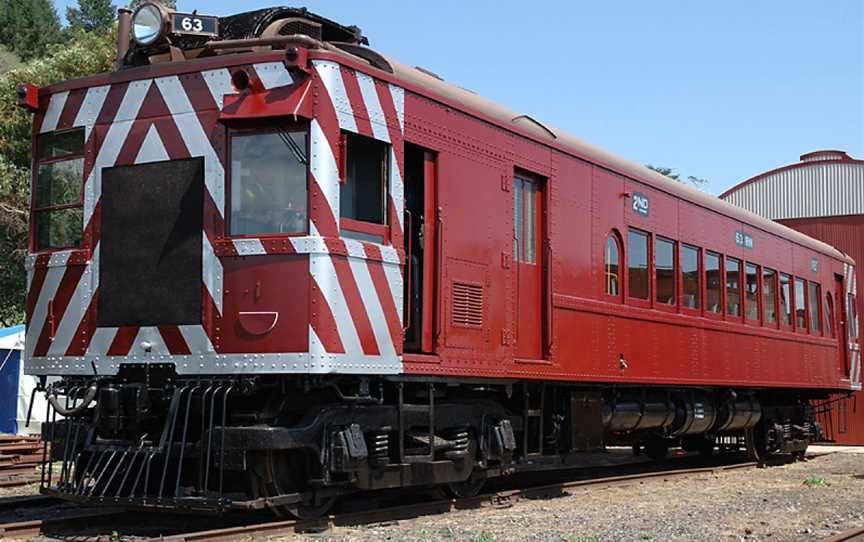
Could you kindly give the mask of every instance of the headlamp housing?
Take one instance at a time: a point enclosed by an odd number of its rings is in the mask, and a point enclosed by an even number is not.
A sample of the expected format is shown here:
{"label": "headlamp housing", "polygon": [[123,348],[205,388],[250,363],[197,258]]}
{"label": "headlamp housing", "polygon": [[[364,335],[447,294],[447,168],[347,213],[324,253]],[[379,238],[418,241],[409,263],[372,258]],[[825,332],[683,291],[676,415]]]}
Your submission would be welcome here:
{"label": "headlamp housing", "polygon": [[153,3],[146,3],[137,8],[132,17],[132,36],[135,42],[142,46],[148,46],[156,44],[164,38],[167,32],[168,22],[168,14],[165,9],[158,5]]}

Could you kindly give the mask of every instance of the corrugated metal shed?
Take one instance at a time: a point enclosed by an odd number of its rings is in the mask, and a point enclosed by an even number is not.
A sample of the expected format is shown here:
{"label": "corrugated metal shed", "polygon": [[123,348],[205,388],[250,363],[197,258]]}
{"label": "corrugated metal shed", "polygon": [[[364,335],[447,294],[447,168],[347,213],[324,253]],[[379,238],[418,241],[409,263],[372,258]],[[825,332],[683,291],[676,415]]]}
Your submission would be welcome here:
{"label": "corrugated metal shed", "polygon": [[[843,151],[825,150],[802,155],[799,162],[778,168],[753,177],[728,190],[720,196],[724,200],[781,223],[793,229],[834,246],[849,255],[857,262],[858,296],[858,315],[864,315],[864,239],[864,160],[853,159]],[[864,391],[851,396],[834,398],[831,410],[820,417],[828,439],[843,444],[864,444]],[[864,318],[859,318],[862,327],[858,336],[864,337]]]}

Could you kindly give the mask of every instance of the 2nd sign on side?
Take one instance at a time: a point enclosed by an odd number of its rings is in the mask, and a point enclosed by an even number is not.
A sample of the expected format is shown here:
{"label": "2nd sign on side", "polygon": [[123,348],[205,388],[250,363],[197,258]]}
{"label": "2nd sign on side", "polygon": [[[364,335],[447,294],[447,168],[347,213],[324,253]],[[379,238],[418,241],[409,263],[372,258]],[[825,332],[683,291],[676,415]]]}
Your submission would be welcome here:
{"label": "2nd sign on side", "polygon": [[632,199],[632,210],[636,213],[646,217],[649,216],[650,206],[650,202],[648,196],[642,193],[638,192],[634,192]]}
{"label": "2nd sign on side", "polygon": [[740,246],[747,249],[754,249],[754,241],[752,236],[742,231],[735,231],[735,239],[736,245]]}

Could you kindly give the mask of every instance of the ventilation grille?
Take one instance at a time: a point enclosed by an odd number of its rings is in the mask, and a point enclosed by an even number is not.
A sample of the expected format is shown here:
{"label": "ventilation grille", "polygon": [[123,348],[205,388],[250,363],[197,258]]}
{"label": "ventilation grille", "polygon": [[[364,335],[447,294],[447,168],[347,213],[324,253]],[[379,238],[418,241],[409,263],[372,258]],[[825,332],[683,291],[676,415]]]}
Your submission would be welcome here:
{"label": "ventilation grille", "polygon": [[452,325],[456,326],[471,327],[482,327],[484,309],[483,288],[481,285],[466,283],[452,282]]}
{"label": "ventilation grille", "polygon": [[293,18],[280,21],[283,25],[279,31],[279,34],[285,36],[299,34],[308,36],[320,41],[322,38],[322,25],[302,18]]}

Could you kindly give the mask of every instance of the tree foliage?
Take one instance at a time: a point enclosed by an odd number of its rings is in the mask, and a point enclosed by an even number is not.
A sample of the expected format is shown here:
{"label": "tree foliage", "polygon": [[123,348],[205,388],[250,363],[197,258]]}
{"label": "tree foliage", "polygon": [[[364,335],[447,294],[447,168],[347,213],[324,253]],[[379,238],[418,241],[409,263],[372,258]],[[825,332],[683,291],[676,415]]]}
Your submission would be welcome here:
{"label": "tree foliage", "polygon": [[176,0],[132,0],[129,4],[129,8],[133,10],[137,9],[140,5],[147,2],[160,3],[165,6],[172,9],[176,9]]}
{"label": "tree foliage", "polygon": [[59,18],[51,0],[0,0],[0,43],[25,61],[45,55],[52,45],[60,43],[62,39],[62,34]]}
{"label": "tree foliage", "polygon": [[707,179],[696,177],[691,175],[683,178],[671,168],[650,165],[646,163],[646,167],[669,178],[678,182],[689,184],[699,189],[703,189],[707,185],[708,181]]}
{"label": "tree foliage", "polygon": [[30,158],[32,115],[17,107],[16,90],[20,84],[29,83],[42,87],[58,81],[72,79],[109,70],[115,54],[114,36],[110,33],[100,33],[72,32],[66,43],[52,48],[46,57],[31,61],[0,76],[0,263],[0,325],[10,325],[23,321],[25,281],[23,264],[27,245],[27,231],[29,223]]}
{"label": "tree foliage", "polygon": [[116,11],[114,6],[110,0],[78,0],[78,7],[68,6],[66,12],[66,18],[71,30],[81,30],[89,32],[107,33],[111,30],[115,17]]}

